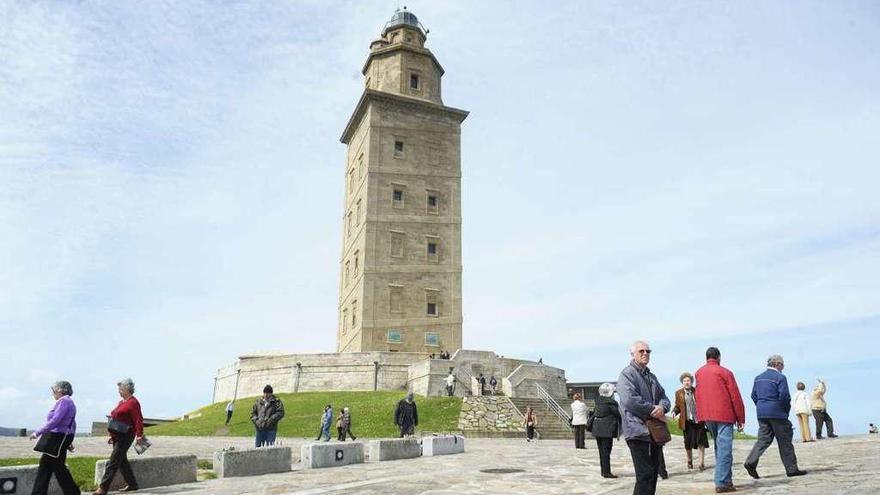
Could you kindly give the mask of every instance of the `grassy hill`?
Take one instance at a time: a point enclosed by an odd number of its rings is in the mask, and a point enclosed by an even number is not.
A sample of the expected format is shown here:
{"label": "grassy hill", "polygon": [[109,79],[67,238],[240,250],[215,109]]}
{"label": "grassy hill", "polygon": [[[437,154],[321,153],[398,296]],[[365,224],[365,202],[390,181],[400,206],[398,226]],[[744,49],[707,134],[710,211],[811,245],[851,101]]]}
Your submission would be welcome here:
{"label": "grassy hill", "polygon": [[[340,392],[307,392],[292,394],[276,394],[284,402],[285,416],[279,424],[278,435],[289,437],[314,438],[318,433],[321,415],[326,404],[332,404],[334,411],[334,423],[330,433],[335,437],[335,420],[343,407],[349,407],[352,415],[352,432],[359,437],[381,437],[396,436],[398,432],[393,422],[393,415],[397,402],[406,394],[394,391]],[[257,397],[241,398],[235,402],[235,411],[228,427],[224,427],[226,402],[209,405],[188,415],[199,417],[151,427],[146,432],[147,436],[251,436],[255,432],[249,414]],[[437,432],[456,430],[461,406],[461,399],[453,397],[427,397],[416,396],[419,418],[419,430]]]}

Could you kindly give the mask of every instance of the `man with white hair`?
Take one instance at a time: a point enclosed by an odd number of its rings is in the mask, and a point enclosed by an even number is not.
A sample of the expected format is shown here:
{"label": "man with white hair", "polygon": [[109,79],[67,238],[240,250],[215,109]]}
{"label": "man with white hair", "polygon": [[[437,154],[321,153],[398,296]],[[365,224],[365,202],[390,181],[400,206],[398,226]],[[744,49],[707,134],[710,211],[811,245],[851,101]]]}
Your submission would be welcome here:
{"label": "man with white hair", "polygon": [[665,422],[665,415],[671,408],[670,402],[658,379],[649,369],[651,349],[646,342],[636,341],[630,348],[632,360],[629,365],[622,370],[617,383],[622,421],[622,429],[631,453],[636,475],[634,495],[654,494],[660,469],[661,446],[653,441],[645,421],[651,418]]}
{"label": "man with white hair", "polygon": [[784,362],[780,355],[774,354],[767,359],[767,369],[755,378],[751,397],[756,406],[759,425],[758,438],[746,460],[744,466],[751,477],[758,479],[757,465],[760,457],[776,438],[781,459],[786,471],[787,476],[801,476],[808,473],[798,468],[796,454],[792,443],[793,429],[792,424],[788,418],[791,406],[791,399],[786,378],[782,373]]}

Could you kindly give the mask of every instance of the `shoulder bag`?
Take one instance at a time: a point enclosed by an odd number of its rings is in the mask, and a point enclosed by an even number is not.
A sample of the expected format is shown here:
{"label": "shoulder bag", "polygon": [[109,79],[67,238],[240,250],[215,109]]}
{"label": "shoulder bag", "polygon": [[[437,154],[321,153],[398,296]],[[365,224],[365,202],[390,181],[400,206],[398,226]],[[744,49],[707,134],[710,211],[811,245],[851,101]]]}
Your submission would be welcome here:
{"label": "shoulder bag", "polygon": [[671,435],[668,426],[665,421],[650,417],[645,420],[645,424],[647,427],[650,434],[651,438],[656,444],[661,446],[671,441]]}
{"label": "shoulder bag", "polygon": [[132,427],[133,426],[121,421],[111,418],[108,422],[107,428],[109,432],[120,434],[128,434]]}
{"label": "shoulder bag", "polygon": [[593,412],[592,410],[588,412],[588,416],[587,421],[585,427],[586,431],[592,432],[593,430],[594,423],[595,419],[594,410]]}
{"label": "shoulder bag", "polygon": [[[73,441],[74,433],[46,432],[40,436],[35,445],[33,450],[47,455],[53,458],[58,458],[64,450],[68,448]],[[69,427],[73,425],[74,418],[71,420]]]}

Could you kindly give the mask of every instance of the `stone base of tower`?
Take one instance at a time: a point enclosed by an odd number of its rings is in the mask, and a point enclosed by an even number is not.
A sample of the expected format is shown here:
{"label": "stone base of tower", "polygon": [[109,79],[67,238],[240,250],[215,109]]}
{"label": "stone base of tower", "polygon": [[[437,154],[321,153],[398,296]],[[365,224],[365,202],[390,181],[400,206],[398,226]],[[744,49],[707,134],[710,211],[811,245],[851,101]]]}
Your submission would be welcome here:
{"label": "stone base of tower", "polygon": [[565,373],[562,369],[527,360],[499,357],[494,352],[460,349],[449,359],[432,359],[421,353],[390,352],[386,351],[346,353],[251,355],[242,356],[234,363],[217,371],[212,402],[222,402],[237,398],[261,395],[264,386],[270,383],[276,393],[288,393],[318,391],[359,391],[388,390],[411,391],[420,395],[437,396],[446,394],[445,379],[451,370],[456,378],[454,394],[460,396],[480,394],[476,378],[482,373],[488,382],[492,375],[499,381],[496,390],[510,397],[540,397],[539,386],[554,398],[567,396]]}

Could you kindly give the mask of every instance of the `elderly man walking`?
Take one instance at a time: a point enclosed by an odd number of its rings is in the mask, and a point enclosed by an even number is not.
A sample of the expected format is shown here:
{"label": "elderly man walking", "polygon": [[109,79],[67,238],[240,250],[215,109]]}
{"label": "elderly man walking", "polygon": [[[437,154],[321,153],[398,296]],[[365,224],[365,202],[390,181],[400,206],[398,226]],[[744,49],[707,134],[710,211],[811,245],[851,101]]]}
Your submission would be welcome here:
{"label": "elderly man walking", "polygon": [[706,352],[707,363],[697,371],[695,376],[698,386],[695,391],[697,421],[705,423],[715,442],[715,467],[714,480],[716,493],[725,493],[737,491],[732,482],[732,455],[734,426],[741,431],[745,421],[744,404],[733,373],[720,365],[721,353],[717,347],[709,347]]}
{"label": "elderly man walking", "polygon": [[622,430],[631,453],[636,475],[636,480],[633,495],[655,494],[660,465],[661,447],[654,442],[646,425],[646,421],[651,418],[665,422],[665,413],[671,409],[670,402],[663,388],[656,377],[647,366],[650,361],[651,350],[648,344],[642,341],[636,341],[631,347],[631,363],[620,372],[617,384],[622,420]]}
{"label": "elderly man walking", "polygon": [[775,437],[782,462],[789,477],[804,475],[808,473],[798,468],[796,455],[792,443],[793,427],[788,418],[791,406],[791,399],[786,378],[782,373],[784,366],[783,358],[779,355],[771,355],[767,361],[767,369],[755,378],[751,397],[756,406],[759,426],[758,438],[746,460],[744,467],[751,477],[758,479],[757,467],[760,457],[770,445]]}

